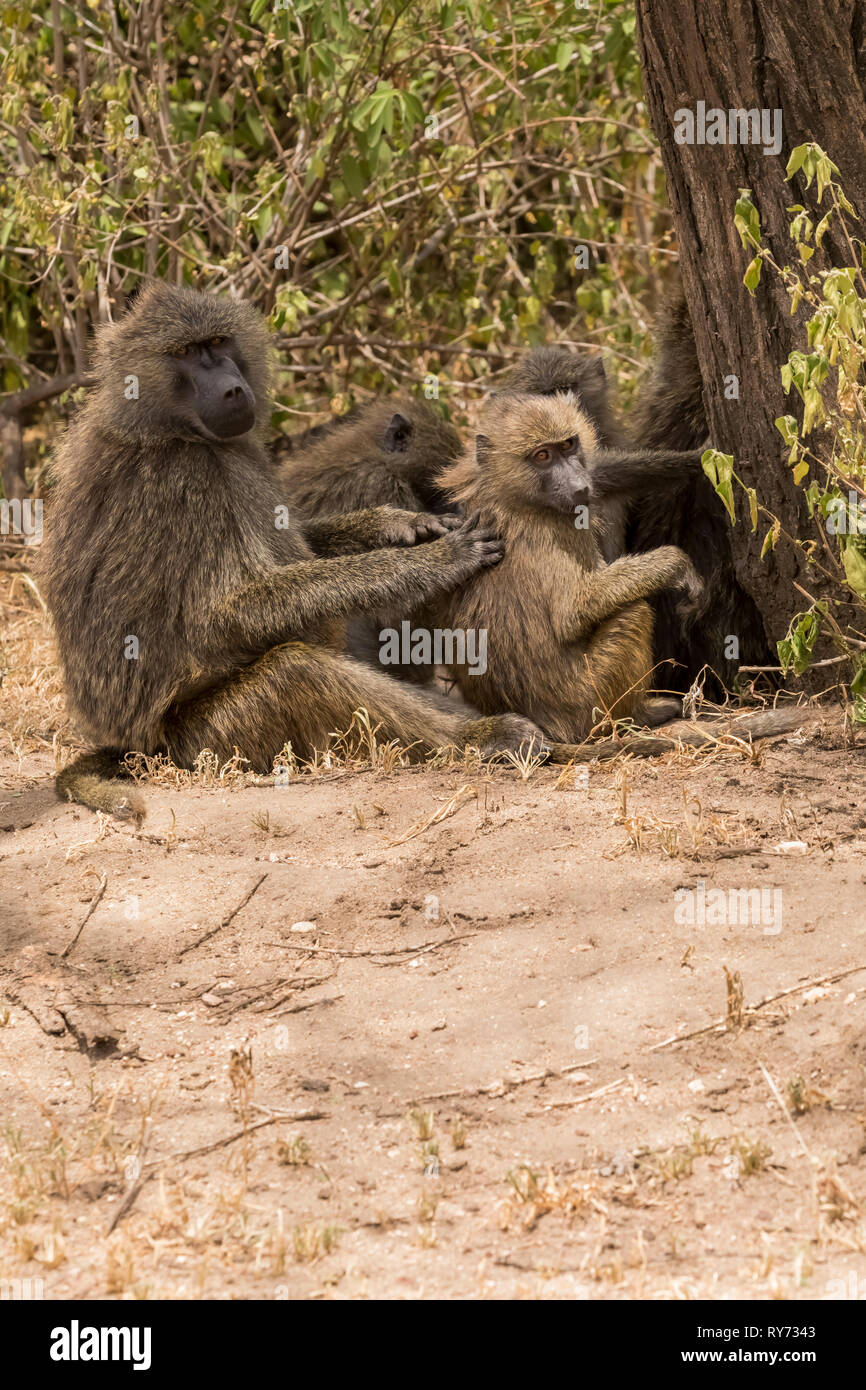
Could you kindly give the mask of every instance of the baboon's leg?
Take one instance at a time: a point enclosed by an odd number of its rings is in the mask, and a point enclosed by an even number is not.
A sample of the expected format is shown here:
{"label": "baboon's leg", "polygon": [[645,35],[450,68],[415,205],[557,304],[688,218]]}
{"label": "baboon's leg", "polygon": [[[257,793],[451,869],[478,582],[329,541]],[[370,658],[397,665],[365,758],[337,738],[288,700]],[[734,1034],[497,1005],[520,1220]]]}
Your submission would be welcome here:
{"label": "baboon's leg", "polygon": [[396,739],[402,747],[411,747],[418,760],[437,747],[474,745],[486,755],[513,749],[534,736],[540,748],[542,735],[529,721],[512,715],[467,720],[372,669],[323,649],[298,642],[275,648],[214,691],[173,709],[165,721],[165,745],[175,763],[189,767],[205,747],[222,760],[228,760],[237,748],[256,772],[268,773],[278,752],[289,742],[295,755],[304,759],[328,745],[331,733],[349,728],[355,710],[366,708],[380,743]]}
{"label": "baboon's leg", "polygon": [[683,698],[667,697],[656,697],[646,699],[642,711],[642,721],[645,726],[652,727],[658,727],[671,721],[681,719],[683,715]]}
{"label": "baboon's leg", "polygon": [[587,643],[585,654],[586,660],[587,714],[595,707],[606,710],[613,719],[633,718],[639,722],[643,722],[646,695],[651,679],[653,614],[647,603],[639,602],[627,605],[600,626]]}

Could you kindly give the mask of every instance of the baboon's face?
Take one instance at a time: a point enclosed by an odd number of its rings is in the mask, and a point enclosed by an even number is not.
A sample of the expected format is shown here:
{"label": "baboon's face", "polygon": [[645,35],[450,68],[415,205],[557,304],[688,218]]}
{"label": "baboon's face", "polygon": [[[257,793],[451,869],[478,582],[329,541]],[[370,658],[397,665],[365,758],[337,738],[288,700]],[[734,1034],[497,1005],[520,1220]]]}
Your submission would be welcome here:
{"label": "baboon's face", "polygon": [[525,457],[523,462],[530,482],[530,496],[540,505],[557,511],[572,512],[578,505],[587,505],[589,498],[590,477],[581,444],[576,436],[542,443],[533,448]]}
{"label": "baboon's face", "polygon": [[268,424],[268,338],[261,316],[248,304],[155,281],[148,284],[126,314],[99,332],[95,367],[98,384],[94,404],[101,424],[123,436],[149,442],[175,440],[214,442],[235,440],[252,432],[262,434]]}
{"label": "baboon's face", "polygon": [[184,416],[195,431],[207,438],[232,439],[247,433],[255,424],[255,398],[244,374],[244,365],[236,342],[231,336],[215,335],[204,341],[191,342],[173,350],[171,354],[177,412]]}

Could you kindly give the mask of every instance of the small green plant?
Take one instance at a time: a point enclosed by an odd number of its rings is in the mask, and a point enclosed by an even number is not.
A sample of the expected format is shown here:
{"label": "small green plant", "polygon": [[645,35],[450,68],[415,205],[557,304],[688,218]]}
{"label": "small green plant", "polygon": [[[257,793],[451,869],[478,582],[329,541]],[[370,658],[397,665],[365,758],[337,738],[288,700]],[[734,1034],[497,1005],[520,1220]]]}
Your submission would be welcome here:
{"label": "small green plant", "polygon": [[[771,522],[763,540],[762,557],[784,540],[804,552],[809,563],[835,589],[852,591],[861,627],[844,631],[834,619],[831,602],[821,599],[795,615],[777,646],[782,671],[802,675],[812,663],[818,636],[829,636],[840,653],[838,661],[847,677],[854,720],[866,724],[866,392],[863,369],[866,358],[866,248],[856,233],[857,216],[837,179],[839,169],[816,143],[795,147],[787,164],[787,179],[800,172],[808,189],[815,180],[818,204],[826,209],[816,226],[803,204],[792,204],[789,230],[799,261],[782,267],[763,244],[759,214],[748,189],[741,190],[733,218],[743,246],[754,253],[743,282],[753,295],[766,264],[781,278],[791,299],[792,315],[803,306],[809,311],[803,348],[792,351],[781,369],[782,385],[802,401],[802,420],[789,413],[776,420],[796,486],[802,489],[815,530],[809,535],[792,537],[735,472],[733,457],[712,449],[703,453],[704,471],[734,521],[733,483],[737,483],[747,494],[753,532],[762,514]],[[849,266],[822,266],[822,243],[832,222],[850,252]]]}

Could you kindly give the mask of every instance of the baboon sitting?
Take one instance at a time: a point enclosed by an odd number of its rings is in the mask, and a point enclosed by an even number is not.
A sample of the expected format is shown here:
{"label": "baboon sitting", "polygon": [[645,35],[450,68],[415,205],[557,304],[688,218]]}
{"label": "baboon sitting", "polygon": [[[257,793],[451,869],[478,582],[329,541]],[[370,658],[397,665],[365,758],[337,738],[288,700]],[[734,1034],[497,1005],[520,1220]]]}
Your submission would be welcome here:
{"label": "baboon sitting", "polygon": [[685,691],[704,670],[704,693],[711,699],[723,698],[725,688],[733,684],[739,664],[762,665],[772,660],[758,607],[737,581],[732,557],[727,516],[701,466],[708,430],[692,329],[681,286],[676,285],[659,318],[656,358],[641,391],[627,430],[614,416],[601,362],[556,346],[534,349],[506,378],[505,390],[549,395],[562,390],[573,391],[596,427],[602,449],[593,465],[591,501],[595,529],[606,560],[625,554],[649,553],[661,546],[676,545],[690,557],[703,582],[702,598],[687,613],[667,589],[652,599],[655,612],[654,648],[657,685]]}
{"label": "baboon sitting", "polygon": [[663,547],[642,556],[625,556],[605,566],[587,519],[592,460],[599,446],[594,425],[573,395],[538,396],[509,394],[492,397],[482,410],[475,447],[443,477],[455,497],[503,534],[507,553],[496,574],[478,575],[458,592],[435,601],[437,619],[444,628],[487,631],[487,670],[479,675],[457,665],[451,672],[466,700],[488,713],[513,707],[537,723],[549,739],[572,744],[585,738],[599,719],[596,710],[644,724],[673,716],[672,702],[648,702],[647,692],[652,664],[652,612],[646,600],[664,588],[678,589],[688,602],[699,598],[700,583],[692,563],[677,547]]}
{"label": "baboon sitting", "polygon": [[123,318],[99,334],[94,388],[60,450],[41,570],[54,623],[70,706],[99,752],[74,761],[57,779],[58,794],[119,815],[140,816],[141,798],[111,778],[127,750],[166,754],[185,768],[206,748],[225,760],[237,749],[256,771],[267,772],[286,743],[302,758],[327,745],[331,732],[349,727],[355,711],[365,707],[381,738],[414,747],[416,757],[437,746],[473,744],[486,753],[514,747],[538,731],[519,717],[468,720],[338,653],[344,620],[350,613],[402,606],[408,610],[458,585],[502,558],[503,542],[475,525],[384,508],[299,525],[264,448],[268,411],[267,336],[259,314],[246,305],[154,282]]}

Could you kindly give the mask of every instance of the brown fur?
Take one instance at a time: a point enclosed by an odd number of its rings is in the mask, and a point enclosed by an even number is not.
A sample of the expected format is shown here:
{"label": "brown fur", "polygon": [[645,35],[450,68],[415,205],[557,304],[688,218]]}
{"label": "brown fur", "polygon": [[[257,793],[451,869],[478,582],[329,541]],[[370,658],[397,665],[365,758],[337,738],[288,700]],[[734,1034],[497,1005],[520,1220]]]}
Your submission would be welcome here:
{"label": "brown fur", "polygon": [[[413,510],[438,511],[444,499],[436,484],[439,472],[459,456],[462,444],[455,428],[426,402],[404,395],[375,399],[340,419],[292,442],[292,451],[281,464],[282,475],[301,514],[314,517],[358,510],[369,506],[388,505]],[[385,444],[389,424],[395,414],[403,415],[412,429],[399,451],[389,450]]]}
{"label": "brown fur", "polygon": [[495,573],[477,576],[459,591],[436,602],[437,620],[442,627],[487,630],[487,672],[473,675],[460,666],[451,671],[466,699],[487,713],[513,707],[538,724],[549,738],[571,743],[584,739],[596,721],[595,710],[642,720],[652,659],[652,613],[646,599],[666,586],[694,588],[694,571],[682,552],[669,546],[642,556],[627,556],[605,567],[593,531],[576,527],[574,514],[537,505],[533,500],[533,477],[525,456],[547,442],[576,437],[589,461],[598,447],[597,429],[573,395],[537,396],[505,395],[492,398],[482,411],[478,428],[490,446],[469,453],[442,479],[469,511],[477,509],[506,539],[506,557]]}
{"label": "brown fur", "polygon": [[[460,456],[461,442],[456,430],[426,402],[402,394],[373,400],[328,425],[318,427],[293,442],[291,453],[281,457],[280,478],[303,517],[317,519],[372,506],[382,506],[439,512],[446,510],[448,501],[438,484],[439,471]],[[400,611],[353,618],[347,627],[347,651],[376,667],[379,659],[379,631],[398,626],[402,617],[414,622],[417,615]],[[434,666],[412,663],[388,665],[386,673],[420,685],[432,681]],[[402,417],[409,427],[397,448],[388,448],[388,428],[395,416]]]}
{"label": "brown fur", "polygon": [[[101,750],[63,770],[57,793],[123,815],[142,813],[126,788],[103,777],[126,751],[164,752],[187,768],[204,747],[227,759],[237,749],[258,772],[267,772],[286,742],[302,758],[327,745],[331,731],[348,728],[355,710],[365,706],[381,737],[414,746],[416,757],[440,745],[473,743],[489,752],[516,745],[534,729],[518,719],[461,721],[453,712],[338,654],[344,620],[353,612],[416,607],[469,578],[502,555],[499,542],[466,526],[423,545],[368,549],[426,534],[415,516],[383,508],[313,525],[308,536],[291,513],[263,444],[268,418],[267,336],[259,315],[248,306],[157,283],[147,288],[124,319],[99,334],[96,386],[69,432],[56,461],[57,483],[41,563],[43,585],[55,626],[69,704],[88,738]],[[234,339],[238,365],[255,394],[255,424],[245,435],[223,440],[201,438],[183,412],[171,351],[216,335]],[[139,379],[138,399],[126,399],[129,376]],[[138,657],[127,656],[129,637],[138,639]]]}

